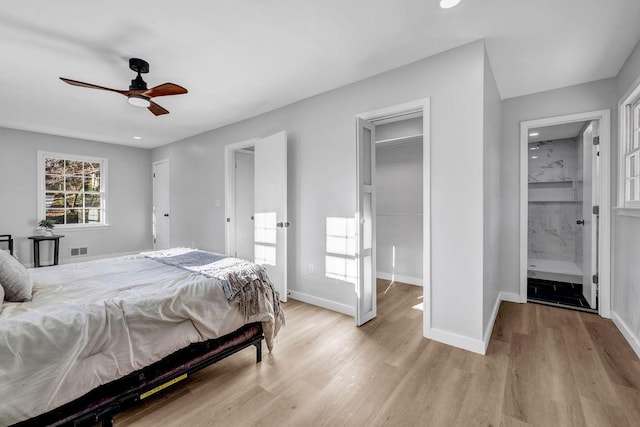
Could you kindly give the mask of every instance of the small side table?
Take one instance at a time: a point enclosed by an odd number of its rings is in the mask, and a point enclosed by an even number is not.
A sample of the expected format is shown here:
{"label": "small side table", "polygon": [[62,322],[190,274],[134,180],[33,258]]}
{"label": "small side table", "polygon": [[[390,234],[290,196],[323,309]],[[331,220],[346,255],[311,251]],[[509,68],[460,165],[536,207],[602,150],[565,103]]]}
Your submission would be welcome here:
{"label": "small side table", "polygon": [[0,235],[0,242],[3,243],[7,243],[9,252],[10,252],[10,255],[13,255],[13,240],[11,235],[10,234],[8,235]]}
{"label": "small side table", "polygon": [[28,239],[33,240],[34,268],[42,267],[50,265],[40,265],[40,256],[39,245],[41,241],[54,241],[54,254],[53,265],[58,265],[59,257],[59,244],[60,238],[66,237],[63,235],[39,235],[27,237]]}

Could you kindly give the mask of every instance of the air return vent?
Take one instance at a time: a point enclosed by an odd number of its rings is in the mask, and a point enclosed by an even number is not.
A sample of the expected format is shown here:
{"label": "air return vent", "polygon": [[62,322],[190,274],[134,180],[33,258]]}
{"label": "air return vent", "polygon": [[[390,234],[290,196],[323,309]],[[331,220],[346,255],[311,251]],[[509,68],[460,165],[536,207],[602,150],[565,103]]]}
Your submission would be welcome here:
{"label": "air return vent", "polygon": [[77,248],[71,248],[70,251],[70,256],[74,257],[75,256],[83,256],[88,254],[88,248],[86,247],[81,247]]}

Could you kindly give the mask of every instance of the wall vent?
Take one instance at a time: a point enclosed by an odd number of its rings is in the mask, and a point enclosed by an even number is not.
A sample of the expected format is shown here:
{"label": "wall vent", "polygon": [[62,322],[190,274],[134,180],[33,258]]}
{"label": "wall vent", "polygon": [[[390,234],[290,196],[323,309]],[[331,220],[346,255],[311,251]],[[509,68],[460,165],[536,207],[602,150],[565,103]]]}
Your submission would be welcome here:
{"label": "wall vent", "polygon": [[87,255],[88,253],[88,248],[86,247],[80,247],[78,248],[71,248],[70,251],[70,256],[80,256]]}

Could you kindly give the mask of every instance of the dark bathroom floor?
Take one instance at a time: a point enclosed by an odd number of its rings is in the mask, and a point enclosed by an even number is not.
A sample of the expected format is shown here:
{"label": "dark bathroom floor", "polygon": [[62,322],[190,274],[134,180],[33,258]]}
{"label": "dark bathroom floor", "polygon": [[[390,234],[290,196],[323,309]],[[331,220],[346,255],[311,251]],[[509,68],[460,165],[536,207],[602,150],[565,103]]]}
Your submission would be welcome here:
{"label": "dark bathroom floor", "polygon": [[569,308],[592,309],[587,302],[582,293],[582,284],[561,282],[551,281],[532,278],[528,278],[528,287],[527,291],[528,299],[532,302],[551,303],[549,304],[568,306]]}

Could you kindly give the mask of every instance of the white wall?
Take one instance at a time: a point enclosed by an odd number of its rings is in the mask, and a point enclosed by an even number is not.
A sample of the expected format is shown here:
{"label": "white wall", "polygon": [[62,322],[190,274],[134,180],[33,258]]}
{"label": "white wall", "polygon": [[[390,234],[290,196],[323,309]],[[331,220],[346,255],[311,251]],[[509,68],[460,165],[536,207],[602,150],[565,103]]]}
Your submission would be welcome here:
{"label": "white wall", "polygon": [[[421,141],[391,146],[378,146],[376,152],[376,208],[377,212],[376,225],[376,254],[378,277],[388,279],[393,275],[395,281],[418,285],[422,285],[423,248],[423,147]],[[378,140],[378,129],[383,130],[387,125],[376,126],[376,136]],[[393,263],[394,258],[395,247],[395,267]]]}
{"label": "white wall", "polygon": [[[625,212],[618,210],[614,213],[613,256],[613,280],[612,317],[630,342],[640,358],[640,266],[637,262],[640,258],[640,217],[627,216]],[[618,76],[616,84],[616,101],[622,102],[627,92],[635,87],[640,81],[640,43],[629,57]],[[617,184],[617,168],[612,168],[613,174],[613,181]],[[611,150],[614,161],[618,159],[618,150]],[[614,191],[611,196],[616,200],[618,192]],[[617,127],[617,121],[612,121],[612,127]]]}
{"label": "white wall", "polygon": [[[614,109],[615,79],[605,79],[597,81],[565,88],[504,100],[502,104],[502,129],[501,148],[503,175],[500,206],[502,214],[501,221],[500,256],[500,282],[502,291],[513,294],[520,294],[519,271],[519,236],[520,230],[519,226],[520,126],[521,121],[531,120],[562,115],[605,109],[612,109],[612,124],[617,122]],[[612,126],[612,141],[616,140],[616,126]]]}
{"label": "white wall", "polygon": [[483,104],[484,108],[483,135],[483,152],[482,161],[484,166],[483,181],[483,230],[484,234],[483,249],[484,266],[483,271],[483,299],[482,330],[484,345],[488,343],[499,305],[499,295],[500,291],[499,272],[501,267],[500,252],[500,235],[502,214],[501,207],[501,184],[505,179],[503,172],[504,155],[501,151],[500,139],[502,119],[501,101],[497,86],[488,57],[485,51],[484,72],[484,83]]}
{"label": "white wall", "polygon": [[[24,265],[31,265],[33,261],[31,241],[26,238],[35,233],[37,219],[37,151],[41,150],[109,158],[108,206],[110,227],[91,230],[58,229],[56,233],[67,236],[60,241],[60,263],[69,261],[69,247],[88,246],[89,258],[145,250],[152,247],[151,212],[152,201],[151,154],[148,150],[22,131],[0,128],[0,234],[12,234],[17,257]],[[73,257],[72,261],[82,261],[85,257]]]}
{"label": "white wall", "polygon": [[[334,308],[352,313],[356,295],[353,286],[324,277],[325,233],[325,217],[353,217],[355,213],[356,190],[355,185],[355,114],[431,96],[432,260],[432,310],[431,321],[433,328],[466,339],[481,340],[483,256],[482,187],[483,170],[482,155],[484,43],[479,41],[319,95],[253,118],[186,139],[154,150],[153,159],[171,158],[172,241],[175,245],[195,242],[198,247],[223,252],[224,245],[224,145],[270,134],[283,130],[288,131],[289,197],[289,290]],[[315,275],[308,274],[309,263],[315,264]]]}

